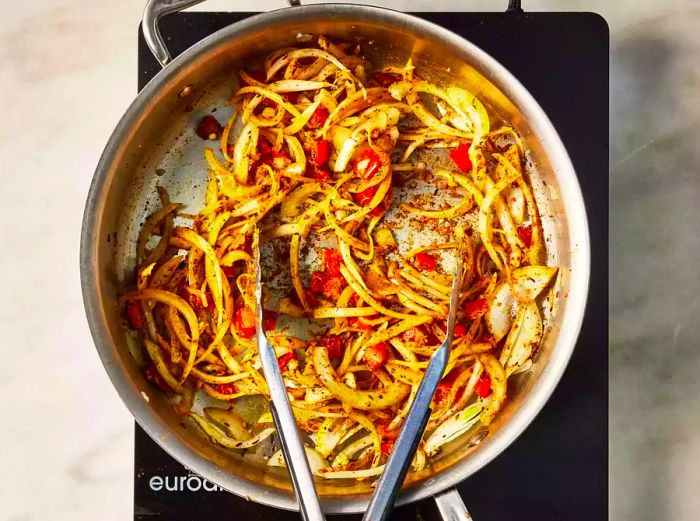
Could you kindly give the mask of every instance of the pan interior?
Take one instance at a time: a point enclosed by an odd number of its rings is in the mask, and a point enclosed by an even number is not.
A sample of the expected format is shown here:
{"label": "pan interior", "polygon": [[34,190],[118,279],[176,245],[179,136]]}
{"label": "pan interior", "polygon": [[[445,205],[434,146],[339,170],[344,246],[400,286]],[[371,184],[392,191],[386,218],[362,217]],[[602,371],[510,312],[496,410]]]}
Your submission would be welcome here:
{"label": "pan interior", "polygon": [[[323,34],[343,40],[357,39],[374,66],[403,65],[410,56],[422,78],[439,83],[455,83],[471,91],[484,102],[495,124],[506,122],[520,133],[529,151],[527,165],[542,218],[549,264],[561,267],[555,294],[564,296],[569,289],[571,258],[579,245],[573,243],[557,176],[546,156],[538,134],[498,86],[501,79],[480,73],[480,61],[449,43],[396,22],[389,17],[362,18],[349,11],[340,16],[322,16],[319,10],[305,18],[274,16],[263,31],[253,23],[242,30],[230,28],[213,40],[207,40],[186,60],[176,62],[154,80],[162,82],[159,89],[149,88],[130,111],[131,125],[115,132],[101,192],[101,213],[93,234],[97,288],[109,351],[102,356],[112,375],[117,370],[127,375],[121,393],[141,402],[130,407],[142,425],[157,424],[161,428],[147,431],[168,433],[156,440],[166,448],[177,445],[190,456],[215,464],[194,469],[228,489],[237,489],[237,483],[246,482],[262,485],[272,495],[292,491],[285,470],[266,466],[263,458],[239,455],[212,445],[192,423],[175,413],[163,395],[145,382],[136,363],[141,353],[123,330],[116,297],[133,283],[136,240],[145,218],[159,207],[156,185],[167,189],[172,200],[186,204],[184,211],[196,212],[203,206],[203,194],[208,174],[203,157],[203,142],[192,132],[202,115],[212,113],[222,122],[232,113],[227,101],[238,87],[236,71],[272,50],[295,44],[300,33]],[[423,471],[410,474],[405,485],[410,492],[467,460],[477,461],[478,455],[487,453],[499,434],[527,400],[551,361],[567,301],[560,297],[547,322],[547,331],[533,370],[510,380],[507,404],[486,438],[474,447],[466,436],[446,447]],[[337,500],[351,496],[358,511],[372,489],[368,481],[318,480],[318,490],[330,510],[343,510]],[[252,499],[293,508],[292,499],[285,503],[261,495]]]}

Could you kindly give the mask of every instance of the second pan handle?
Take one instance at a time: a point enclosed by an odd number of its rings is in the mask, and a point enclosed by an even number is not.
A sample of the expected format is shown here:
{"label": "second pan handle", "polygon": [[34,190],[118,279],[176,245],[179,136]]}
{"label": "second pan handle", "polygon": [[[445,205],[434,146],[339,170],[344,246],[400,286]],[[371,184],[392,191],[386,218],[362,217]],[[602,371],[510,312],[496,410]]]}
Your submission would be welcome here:
{"label": "second pan handle", "polygon": [[[142,29],[146,43],[151,51],[163,68],[173,60],[160,33],[158,24],[161,17],[173,13],[178,12],[203,2],[205,0],[148,0],[145,7],[142,18]],[[521,0],[509,0],[507,12],[518,13],[522,13]],[[292,8],[301,5],[301,0],[286,0]]]}
{"label": "second pan handle", "polygon": [[473,521],[473,520],[456,488],[452,488],[438,494],[434,497],[443,521]]}
{"label": "second pan handle", "polygon": [[[142,20],[142,29],[145,41],[150,50],[163,68],[173,60],[162,37],[160,31],[158,24],[161,17],[169,14],[178,12],[203,2],[205,0],[148,0],[144,9]],[[300,0],[288,0],[289,5],[293,7],[300,5]]]}

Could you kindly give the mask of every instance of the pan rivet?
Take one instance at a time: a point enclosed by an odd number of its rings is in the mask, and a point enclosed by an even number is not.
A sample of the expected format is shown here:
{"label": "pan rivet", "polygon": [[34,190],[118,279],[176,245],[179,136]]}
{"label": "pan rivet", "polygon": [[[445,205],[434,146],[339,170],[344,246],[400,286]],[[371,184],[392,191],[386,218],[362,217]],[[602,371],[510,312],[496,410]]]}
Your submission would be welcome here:
{"label": "pan rivet", "polygon": [[178,97],[180,98],[184,98],[188,96],[192,93],[193,89],[193,85],[192,84],[188,84],[179,92]]}

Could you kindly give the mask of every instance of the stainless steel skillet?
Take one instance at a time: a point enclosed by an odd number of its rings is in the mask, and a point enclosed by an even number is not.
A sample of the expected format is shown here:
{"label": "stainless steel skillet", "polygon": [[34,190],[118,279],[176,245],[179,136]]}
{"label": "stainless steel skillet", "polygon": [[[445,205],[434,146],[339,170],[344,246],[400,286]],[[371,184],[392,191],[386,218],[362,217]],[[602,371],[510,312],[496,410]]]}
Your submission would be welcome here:
{"label": "stainless steel skillet", "polygon": [[[508,404],[486,438],[477,447],[457,443],[438,457],[423,472],[410,474],[398,503],[406,503],[445,492],[495,458],[520,434],[544,405],[566,367],[580,329],[587,293],[589,269],[589,242],[585,212],[575,173],[560,139],[541,108],[519,82],[490,56],[459,36],[419,18],[392,11],[364,6],[336,4],[293,7],[255,16],[225,28],[195,45],[170,63],[156,29],[158,16],[198,2],[151,1],[144,17],[145,35],[165,67],[138,95],[117,126],[96,169],[85,210],[81,244],[81,277],[86,311],[95,343],[109,375],[128,408],[143,428],[174,457],[205,478],[239,495],[280,508],[295,509],[295,503],[286,474],[258,462],[236,457],[210,444],[193,426],[174,413],[164,398],[144,381],[135,361],[136,348],[128,343],[121,326],[117,297],[132,278],[136,238],[141,223],[157,204],[156,184],[165,185],[174,200],[188,203],[190,210],[200,208],[206,170],[202,163],[201,141],[190,132],[197,120],[215,106],[221,108],[236,87],[234,71],[249,60],[268,51],[294,43],[300,33],[324,34],[343,39],[359,37],[372,61],[379,64],[404,64],[409,55],[427,80],[460,83],[484,100],[492,116],[511,123],[524,136],[546,235],[550,262],[562,268],[557,284],[558,304],[548,321],[548,330],[533,370],[510,385]],[[364,511],[371,491],[367,482],[317,482],[325,512],[344,513]],[[442,498],[455,498],[447,492]]]}

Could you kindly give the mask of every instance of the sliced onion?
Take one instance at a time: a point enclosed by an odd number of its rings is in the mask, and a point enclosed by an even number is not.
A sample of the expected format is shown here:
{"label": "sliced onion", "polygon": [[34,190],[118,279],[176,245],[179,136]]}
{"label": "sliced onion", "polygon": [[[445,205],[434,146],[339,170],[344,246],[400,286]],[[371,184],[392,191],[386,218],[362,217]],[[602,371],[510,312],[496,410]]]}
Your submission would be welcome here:
{"label": "sliced onion", "polygon": [[488,300],[488,310],[484,316],[485,322],[490,333],[495,338],[496,342],[500,341],[510,330],[513,320],[513,316],[514,298],[510,287],[507,281],[501,281],[497,286],[495,290]]}
{"label": "sliced onion", "polygon": [[304,210],[304,204],[310,202],[310,197],[315,194],[324,191],[320,184],[316,183],[305,183],[290,193],[283,201],[280,208],[280,215],[284,218],[290,218],[299,216]]}
{"label": "sliced onion", "polygon": [[[324,469],[329,468],[329,465],[325,458],[312,448],[304,445],[304,447],[312,474],[317,475],[321,475],[321,470]],[[286,467],[286,463],[284,459],[283,451],[280,449],[271,456],[267,463],[268,466],[282,467]]]}
{"label": "sliced onion", "polygon": [[550,282],[558,270],[556,267],[544,266],[525,266],[512,271],[511,275],[512,287],[512,291],[518,299],[525,301],[530,301],[535,300],[542,291]]}
{"label": "sliced onion", "polygon": [[191,412],[188,414],[215,443],[230,449],[248,449],[255,446],[269,437],[275,432],[275,428],[267,428],[263,430],[255,436],[245,441],[238,441],[227,436],[222,430],[195,413]]}
{"label": "sliced onion", "polygon": [[203,410],[206,417],[218,424],[226,434],[238,441],[245,441],[250,440],[253,436],[252,431],[246,421],[230,409],[225,409],[214,407],[206,407]]}
{"label": "sliced onion", "polygon": [[529,360],[541,341],[543,333],[543,325],[539,310],[535,302],[531,301],[521,305],[516,319],[517,327],[514,325],[506,341],[501,357],[501,363],[505,368],[507,376],[514,373]]}
{"label": "sliced onion", "polygon": [[384,465],[367,469],[344,471],[323,471],[319,474],[326,479],[361,479],[381,475],[384,469]]}
{"label": "sliced onion", "polygon": [[454,415],[443,423],[426,439],[424,448],[426,455],[431,456],[436,453],[441,446],[455,439],[465,433],[474,425],[478,422],[483,407],[481,403],[475,403]]}
{"label": "sliced onion", "polygon": [[408,395],[411,387],[401,382],[395,382],[379,390],[371,391],[355,390],[336,380],[335,374],[329,360],[327,348],[316,346],[313,350],[313,360],[315,369],[318,376],[331,393],[344,403],[361,410],[378,410],[398,403]]}
{"label": "sliced onion", "polygon": [[314,81],[290,79],[285,79],[268,84],[267,86],[271,91],[284,93],[293,92],[297,92],[321,89],[324,88],[333,87],[330,83],[318,81]]}
{"label": "sliced onion", "polygon": [[506,379],[507,377],[503,367],[498,360],[493,355],[487,354],[479,355],[479,360],[482,364],[491,381],[491,392],[487,398],[482,399],[484,406],[480,419],[484,425],[489,425],[496,416],[505,400],[507,384]]}

